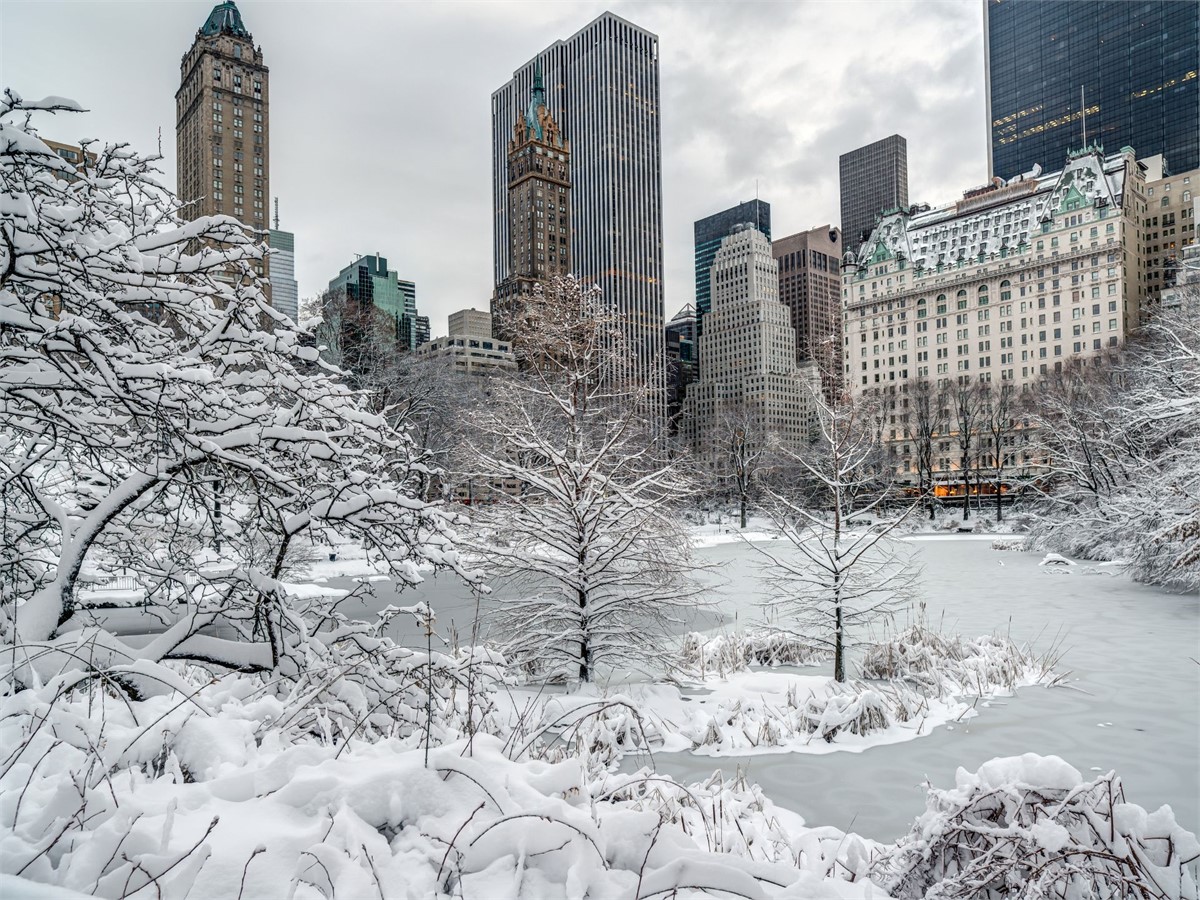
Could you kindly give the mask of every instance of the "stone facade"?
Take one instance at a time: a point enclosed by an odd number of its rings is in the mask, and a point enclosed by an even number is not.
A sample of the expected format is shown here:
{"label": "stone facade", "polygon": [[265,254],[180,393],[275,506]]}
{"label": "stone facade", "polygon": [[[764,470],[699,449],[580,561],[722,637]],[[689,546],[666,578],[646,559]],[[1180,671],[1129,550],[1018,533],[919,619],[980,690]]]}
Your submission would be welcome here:
{"label": "stone facade", "polygon": [[723,415],[736,409],[760,433],[793,450],[806,444],[816,420],[812,391],[816,381],[815,370],[798,366],[790,310],[779,300],[779,271],[766,236],[749,226],[727,236],[715,258],[712,270],[712,304],[700,339],[700,378],[688,387],[684,400],[680,433],[702,461],[718,452],[711,446]]}

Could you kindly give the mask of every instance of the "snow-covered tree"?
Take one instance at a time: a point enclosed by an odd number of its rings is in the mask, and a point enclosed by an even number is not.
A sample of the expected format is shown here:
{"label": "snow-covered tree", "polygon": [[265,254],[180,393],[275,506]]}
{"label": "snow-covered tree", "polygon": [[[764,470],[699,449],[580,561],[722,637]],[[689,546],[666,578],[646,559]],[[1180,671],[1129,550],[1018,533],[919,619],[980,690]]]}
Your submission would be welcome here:
{"label": "snow-covered tree", "polygon": [[1200,302],[1184,303],[1178,309],[1157,311],[1123,353],[1102,366],[1073,366],[1044,380],[1035,393],[1036,405],[1031,417],[1039,453],[1050,462],[1050,488],[1040,537],[1051,547],[1075,554],[1128,560],[1136,577],[1189,590],[1200,586],[1200,416]]}
{"label": "snow-covered tree", "polygon": [[903,420],[905,424],[904,436],[913,448],[913,459],[918,478],[918,490],[931,520],[935,518],[934,480],[937,469],[935,458],[936,444],[935,437],[946,434],[948,418],[945,393],[926,377],[909,382],[907,386],[909,409]]}
{"label": "snow-covered tree", "polygon": [[740,527],[745,529],[751,504],[758,496],[762,479],[773,465],[777,439],[763,426],[763,418],[753,404],[737,401],[724,406],[702,438],[705,444],[697,463],[706,470],[697,477],[712,479],[737,501],[739,512]]}
{"label": "snow-covered tree", "polygon": [[[315,348],[268,304],[253,266],[267,251],[235,218],[216,216],[181,222],[178,201],[155,181],[154,162],[124,146],[86,147],[96,158],[74,168],[39,140],[32,120],[38,113],[77,111],[77,104],[57,98],[28,103],[9,90],[0,105],[0,422],[0,628],[18,681],[64,668],[123,669],[138,691],[153,687],[145,666],[172,659],[246,671],[295,669],[303,663],[306,628],[278,582],[290,551],[306,537],[331,533],[363,542],[401,581],[418,581],[417,563],[457,565],[446,513],[413,496],[427,474],[407,435],[396,430],[318,360]],[[165,629],[147,642],[130,642],[75,617],[80,573],[103,573],[119,566],[133,571],[149,603],[173,610]]]}
{"label": "snow-covered tree", "polygon": [[980,473],[987,471],[994,486],[996,520],[1001,522],[1003,515],[1003,504],[1002,486],[1005,473],[1012,465],[1015,451],[1011,449],[1011,443],[1016,434],[1015,419],[1017,412],[1016,396],[1010,383],[980,382],[979,420],[981,433],[978,456]]}
{"label": "snow-covered tree", "polygon": [[518,482],[522,490],[481,511],[480,520],[488,538],[480,548],[498,585],[499,619],[515,658],[541,675],[590,681],[600,665],[643,668],[660,654],[665,628],[691,597],[693,588],[686,578],[688,543],[672,510],[691,490],[668,458],[665,430],[649,416],[653,399],[645,382],[629,376],[638,369],[624,340],[620,319],[598,293],[569,278],[556,278],[533,292],[509,330],[525,377],[499,382],[480,425],[476,470]]}
{"label": "snow-covered tree", "polygon": [[888,509],[896,494],[880,463],[880,436],[876,402],[856,403],[847,394],[835,394],[832,401],[814,391],[820,437],[805,451],[792,454],[805,481],[814,487],[807,491],[774,489],[770,492],[776,526],[790,546],[787,553],[754,544],[767,558],[766,575],[771,590],[764,604],[776,627],[787,628],[831,650],[834,660],[834,680],[846,681],[845,656],[855,630],[891,615],[905,600],[916,575],[908,553],[889,535],[916,506],[908,506],[890,515]]}

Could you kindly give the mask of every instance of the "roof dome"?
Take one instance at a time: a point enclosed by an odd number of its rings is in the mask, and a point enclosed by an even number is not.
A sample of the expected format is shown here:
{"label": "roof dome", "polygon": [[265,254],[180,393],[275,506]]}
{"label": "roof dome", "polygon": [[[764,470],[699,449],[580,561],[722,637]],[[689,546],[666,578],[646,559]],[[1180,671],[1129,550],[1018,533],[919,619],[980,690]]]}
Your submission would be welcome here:
{"label": "roof dome", "polygon": [[215,36],[222,33],[226,33],[251,40],[251,36],[245,27],[240,14],[233,0],[226,0],[214,7],[201,29],[201,34],[208,36]]}

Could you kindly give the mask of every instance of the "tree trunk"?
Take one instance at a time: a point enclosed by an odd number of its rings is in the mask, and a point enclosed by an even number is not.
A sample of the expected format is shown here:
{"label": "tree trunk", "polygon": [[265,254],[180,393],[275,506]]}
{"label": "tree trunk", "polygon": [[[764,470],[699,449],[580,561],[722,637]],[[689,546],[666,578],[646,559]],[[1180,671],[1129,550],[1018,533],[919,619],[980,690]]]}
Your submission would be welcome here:
{"label": "tree trunk", "polygon": [[740,498],[740,526],[743,531],[747,528],[747,497],[745,492],[743,491]]}
{"label": "tree trunk", "polygon": [[963,522],[969,521],[970,511],[970,469],[968,460],[964,457],[962,461],[961,472],[962,472],[964,493],[964,511]]}
{"label": "tree trunk", "polygon": [[834,677],[836,683],[845,683],[843,610],[840,595],[840,589],[835,589],[836,602],[835,611],[835,644]]}
{"label": "tree trunk", "polygon": [[1002,493],[1001,489],[1002,479],[1002,472],[998,470],[995,484],[996,496],[996,520],[998,524],[1002,520]]}

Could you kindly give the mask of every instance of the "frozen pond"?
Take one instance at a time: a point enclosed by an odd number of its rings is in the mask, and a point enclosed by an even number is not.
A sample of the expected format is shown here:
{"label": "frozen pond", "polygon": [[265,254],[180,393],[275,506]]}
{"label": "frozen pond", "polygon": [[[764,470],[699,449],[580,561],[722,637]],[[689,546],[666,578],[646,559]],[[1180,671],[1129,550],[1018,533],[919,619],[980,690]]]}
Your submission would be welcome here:
{"label": "frozen pond", "polygon": [[[1125,782],[1128,800],[1151,809],[1168,802],[1185,828],[1200,832],[1200,639],[1200,598],[1142,586],[1082,564],[1066,574],[1039,567],[1040,555],[991,550],[990,540],[931,537],[911,541],[924,568],[924,592],[931,622],[970,637],[998,630],[1045,651],[1060,636],[1066,651],[1059,668],[1071,671],[1070,688],[1026,688],[1016,697],[993,702],[974,720],[909,742],[873,748],[861,753],[793,754],[715,759],[684,754],[656,754],[657,768],[685,781],[706,778],[718,766],[731,775],[739,764],[777,804],[797,811],[812,824],[831,825],[883,840],[898,837],[923,808],[924,780],[950,787],[957,766],[973,769],[990,758],[1032,752],[1061,756],[1088,777],[1115,769]],[[709,591],[727,621],[752,617],[759,554],[743,544],[725,544],[696,551],[702,559],[723,565]],[[447,578],[396,597],[381,583],[379,601],[411,603],[424,596],[438,612],[440,630],[453,621],[466,641],[475,606],[469,591]],[[698,628],[714,626],[709,614],[693,624]]]}

